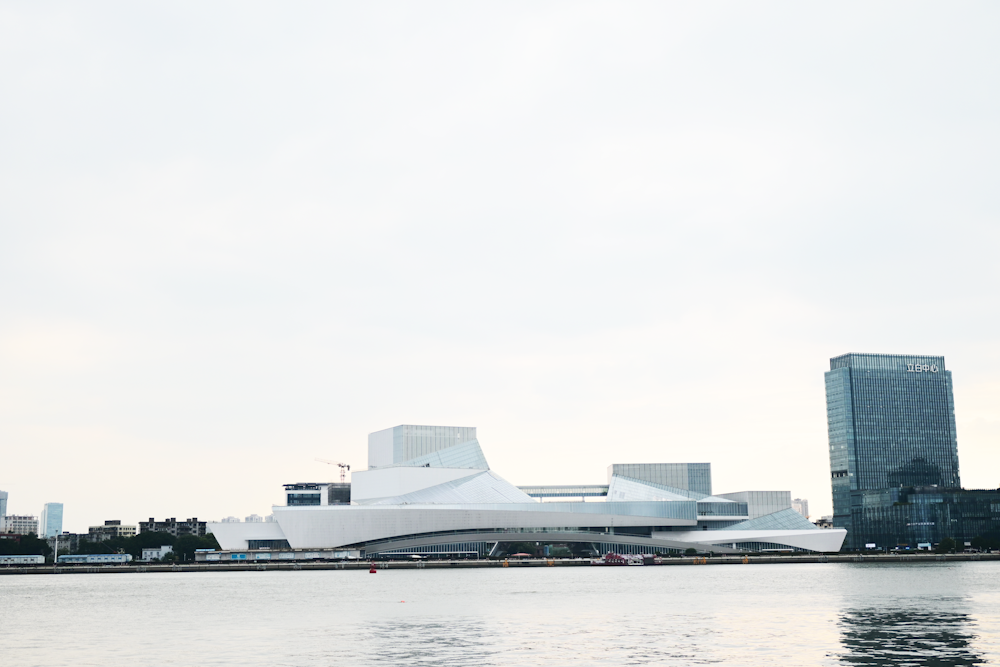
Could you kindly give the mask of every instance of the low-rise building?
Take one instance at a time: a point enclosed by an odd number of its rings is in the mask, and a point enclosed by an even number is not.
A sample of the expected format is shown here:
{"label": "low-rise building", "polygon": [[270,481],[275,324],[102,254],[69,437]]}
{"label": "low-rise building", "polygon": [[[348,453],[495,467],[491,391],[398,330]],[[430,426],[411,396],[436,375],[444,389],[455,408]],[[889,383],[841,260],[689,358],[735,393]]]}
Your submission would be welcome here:
{"label": "low-rise building", "polygon": [[120,537],[125,538],[134,537],[137,533],[137,527],[133,525],[122,525],[120,520],[106,520],[102,526],[90,526],[88,532],[89,534],[88,539],[93,542],[99,542]]}
{"label": "low-rise building", "polygon": [[190,518],[184,521],[179,521],[175,518],[171,518],[161,521],[157,521],[151,517],[147,522],[139,522],[139,529],[141,533],[154,532],[159,532],[168,533],[176,537],[181,537],[191,535],[201,537],[206,536],[206,530],[207,522],[198,520],[197,518]]}
{"label": "low-rise building", "polygon": [[8,515],[3,518],[3,525],[0,529],[0,532],[4,533],[24,535],[33,534],[38,535],[38,517],[29,515]]}
{"label": "low-rise building", "polygon": [[79,544],[81,540],[85,541],[90,539],[89,534],[80,534],[64,532],[59,535],[51,537],[47,540],[50,547],[55,549],[58,542],[58,549],[60,554],[74,554],[79,552]]}
{"label": "low-rise building", "polygon": [[261,523],[264,521],[262,517],[256,514],[251,514],[245,518],[245,521],[249,523]]}
{"label": "low-rise building", "polygon": [[157,548],[142,548],[142,561],[162,560],[168,553],[174,552],[172,546],[168,545],[163,545]]}
{"label": "low-rise building", "polygon": [[941,488],[934,486],[915,486],[866,491],[855,494],[865,501],[861,506],[851,508],[852,526],[863,526],[866,532],[864,548],[893,549],[920,548],[924,545],[936,545],[946,538],[952,538],[960,547],[974,539],[1000,534],[1000,489],[981,489]]}
{"label": "low-rise building", "polygon": [[240,523],[240,519],[237,517],[233,516],[229,516],[224,518],[220,521],[223,523]]}

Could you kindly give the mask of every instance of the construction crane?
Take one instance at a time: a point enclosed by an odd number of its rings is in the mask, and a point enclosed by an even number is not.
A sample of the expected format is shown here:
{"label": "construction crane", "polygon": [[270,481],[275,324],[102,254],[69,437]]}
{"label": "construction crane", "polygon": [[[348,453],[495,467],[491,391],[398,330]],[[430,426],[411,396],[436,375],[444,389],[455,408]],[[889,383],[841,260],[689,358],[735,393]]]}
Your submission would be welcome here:
{"label": "construction crane", "polygon": [[317,458],[314,460],[321,462],[332,465],[337,465],[340,469],[340,482],[343,483],[345,482],[345,478],[346,472],[350,470],[350,465],[326,459]]}

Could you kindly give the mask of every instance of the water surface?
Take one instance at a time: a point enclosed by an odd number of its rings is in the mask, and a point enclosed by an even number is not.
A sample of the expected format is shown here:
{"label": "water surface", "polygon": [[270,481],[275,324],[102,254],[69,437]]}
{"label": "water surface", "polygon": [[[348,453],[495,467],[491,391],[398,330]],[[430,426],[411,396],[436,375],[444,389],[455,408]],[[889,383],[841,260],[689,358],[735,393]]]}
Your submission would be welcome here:
{"label": "water surface", "polygon": [[471,569],[452,570],[298,571],[0,576],[0,664],[5,667],[83,665],[265,665],[269,666],[386,665],[849,665],[936,666],[1000,664],[1000,562],[941,563],[920,564],[837,564]]}

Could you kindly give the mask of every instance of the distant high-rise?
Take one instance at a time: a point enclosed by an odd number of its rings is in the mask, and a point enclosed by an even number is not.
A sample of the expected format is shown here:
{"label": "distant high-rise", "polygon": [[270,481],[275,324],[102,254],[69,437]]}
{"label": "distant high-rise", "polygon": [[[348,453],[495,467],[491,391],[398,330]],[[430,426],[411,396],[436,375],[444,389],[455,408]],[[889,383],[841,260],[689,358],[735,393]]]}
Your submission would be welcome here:
{"label": "distant high-rise", "polygon": [[46,503],[43,507],[40,519],[39,529],[40,533],[39,537],[47,539],[53,537],[62,533],[63,517],[63,503]]}
{"label": "distant high-rise", "polygon": [[951,373],[946,370],[944,356],[852,354],[831,358],[831,370],[825,373],[834,513],[833,524],[848,529],[846,548],[861,548],[870,538],[868,528],[862,524],[864,498],[884,489],[916,487],[960,488],[960,482]]}
{"label": "distant high-rise", "polygon": [[8,496],[8,492],[4,491],[0,491],[0,523],[2,523],[2,520],[6,515]]}
{"label": "distant high-rise", "polygon": [[809,518],[808,500],[804,499],[796,498],[791,501],[791,505],[793,509],[804,517]]}

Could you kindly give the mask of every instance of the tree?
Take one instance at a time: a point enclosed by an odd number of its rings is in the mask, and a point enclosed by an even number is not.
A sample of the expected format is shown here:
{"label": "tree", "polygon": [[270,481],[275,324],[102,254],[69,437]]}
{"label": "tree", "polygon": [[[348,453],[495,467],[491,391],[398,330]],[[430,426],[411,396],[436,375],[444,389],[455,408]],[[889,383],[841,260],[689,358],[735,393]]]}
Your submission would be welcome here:
{"label": "tree", "polygon": [[52,554],[52,550],[47,541],[39,538],[33,533],[20,536],[20,539],[4,539],[0,540],[0,554],[7,555],[42,555],[48,557]]}
{"label": "tree", "polygon": [[209,534],[204,537],[200,537],[192,535],[183,536],[177,539],[173,544],[174,552],[179,560],[193,561],[195,551],[199,549],[209,549],[220,550],[221,548],[213,534]]}
{"label": "tree", "polygon": [[501,543],[500,548],[499,546],[500,553],[507,555],[518,553],[523,553],[534,554],[537,548],[533,542],[511,542],[509,543]]}
{"label": "tree", "polygon": [[569,543],[568,546],[574,557],[582,557],[584,558],[593,556],[596,553],[590,543],[575,542],[573,543]]}
{"label": "tree", "polygon": [[981,550],[990,549],[996,549],[1000,548],[1000,536],[995,532],[981,536],[977,536],[972,539],[971,546]]}
{"label": "tree", "polygon": [[949,537],[944,537],[940,542],[935,549],[935,552],[941,554],[953,552],[955,550],[956,546],[955,540]]}

